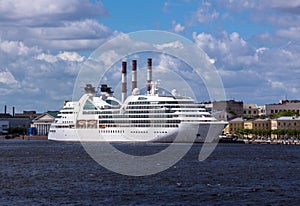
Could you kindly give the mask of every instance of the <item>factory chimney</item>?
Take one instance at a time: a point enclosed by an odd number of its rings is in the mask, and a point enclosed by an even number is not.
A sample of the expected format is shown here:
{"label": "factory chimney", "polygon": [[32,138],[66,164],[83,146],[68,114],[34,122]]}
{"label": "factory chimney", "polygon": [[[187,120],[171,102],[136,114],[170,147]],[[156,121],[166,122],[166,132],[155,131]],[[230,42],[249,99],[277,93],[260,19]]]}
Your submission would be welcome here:
{"label": "factory chimney", "polygon": [[137,60],[132,60],[132,92],[136,87],[137,89]]}
{"label": "factory chimney", "polygon": [[127,66],[127,62],[123,61],[122,64],[122,103],[126,100],[127,94],[127,78],[126,80],[127,76],[126,78],[127,74],[126,76],[127,72],[126,70]]}
{"label": "factory chimney", "polygon": [[6,116],[7,110],[7,106],[5,104],[4,109],[4,113]]}
{"label": "factory chimney", "polygon": [[12,114],[14,118],[15,114],[15,107],[12,107],[12,112],[14,114]]}
{"label": "factory chimney", "polygon": [[149,94],[151,89],[152,73],[152,59],[150,58],[148,58],[148,62],[147,75],[147,93]]}

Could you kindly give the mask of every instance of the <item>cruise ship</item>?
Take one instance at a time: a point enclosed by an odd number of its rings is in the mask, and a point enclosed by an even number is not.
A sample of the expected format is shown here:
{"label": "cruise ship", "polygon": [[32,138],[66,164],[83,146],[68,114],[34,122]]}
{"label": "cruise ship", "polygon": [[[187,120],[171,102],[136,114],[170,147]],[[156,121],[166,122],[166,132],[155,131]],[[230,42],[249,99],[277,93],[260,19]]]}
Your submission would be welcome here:
{"label": "cruise ship", "polygon": [[48,139],[58,141],[94,141],[99,142],[103,141],[112,142],[217,142],[219,136],[227,122],[223,121],[218,121],[198,103],[195,102],[192,98],[178,95],[174,89],[169,95],[159,93],[159,83],[152,81],[152,59],[148,59],[146,90],[145,94],[141,94],[140,90],[137,87],[137,75],[136,60],[132,60],[132,86],[131,95],[127,96],[127,63],[122,61],[122,97],[121,101],[114,96],[112,88],[105,84],[101,84],[99,93],[91,84],[87,84],[83,96],[77,101],[66,101],[49,130]]}

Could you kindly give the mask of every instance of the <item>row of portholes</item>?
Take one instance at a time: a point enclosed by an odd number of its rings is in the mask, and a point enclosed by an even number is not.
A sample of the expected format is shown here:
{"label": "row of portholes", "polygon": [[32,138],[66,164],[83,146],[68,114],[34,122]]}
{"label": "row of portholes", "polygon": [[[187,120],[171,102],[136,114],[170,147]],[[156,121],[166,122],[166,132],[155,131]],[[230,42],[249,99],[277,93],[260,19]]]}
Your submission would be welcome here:
{"label": "row of portholes", "polygon": [[154,131],[155,134],[163,133],[167,133],[167,131]]}
{"label": "row of portholes", "polygon": [[124,130],[99,130],[99,133],[124,133]]}
{"label": "row of portholes", "polygon": [[62,123],[73,123],[73,121],[62,121]]}
{"label": "row of portholes", "polygon": [[[124,133],[124,130],[99,130],[99,133]],[[138,134],[143,133],[148,133],[148,131],[131,131],[131,133],[140,133]],[[167,133],[167,131],[154,131],[155,134]]]}
{"label": "row of portholes", "polygon": [[148,131],[141,131],[137,130],[139,131],[131,131],[131,133],[148,133]]}

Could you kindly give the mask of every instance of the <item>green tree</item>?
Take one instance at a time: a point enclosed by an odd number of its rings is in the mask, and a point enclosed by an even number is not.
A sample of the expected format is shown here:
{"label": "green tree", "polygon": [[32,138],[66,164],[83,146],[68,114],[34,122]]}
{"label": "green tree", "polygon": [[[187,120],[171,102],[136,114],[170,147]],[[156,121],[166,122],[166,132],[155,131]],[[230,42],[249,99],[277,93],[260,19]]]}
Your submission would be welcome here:
{"label": "green tree", "polygon": [[296,112],[292,110],[286,111],[288,110],[281,110],[281,111],[273,116],[276,118],[278,118],[284,116],[297,116],[300,115]]}

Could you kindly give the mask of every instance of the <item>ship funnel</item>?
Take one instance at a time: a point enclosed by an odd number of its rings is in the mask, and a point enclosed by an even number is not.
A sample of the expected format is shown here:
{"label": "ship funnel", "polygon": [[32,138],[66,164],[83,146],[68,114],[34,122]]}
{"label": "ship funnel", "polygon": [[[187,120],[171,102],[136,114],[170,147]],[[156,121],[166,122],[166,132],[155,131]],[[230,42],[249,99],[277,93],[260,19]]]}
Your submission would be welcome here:
{"label": "ship funnel", "polygon": [[148,58],[148,62],[147,75],[147,93],[149,94],[151,89],[152,73],[152,59],[150,58]]}
{"label": "ship funnel", "polygon": [[132,92],[136,87],[137,89],[137,60],[132,60]]}
{"label": "ship funnel", "polygon": [[126,75],[127,71],[126,70],[127,66],[127,62],[123,61],[122,64],[122,103],[124,102],[127,96],[127,82],[126,77],[127,79]]}

